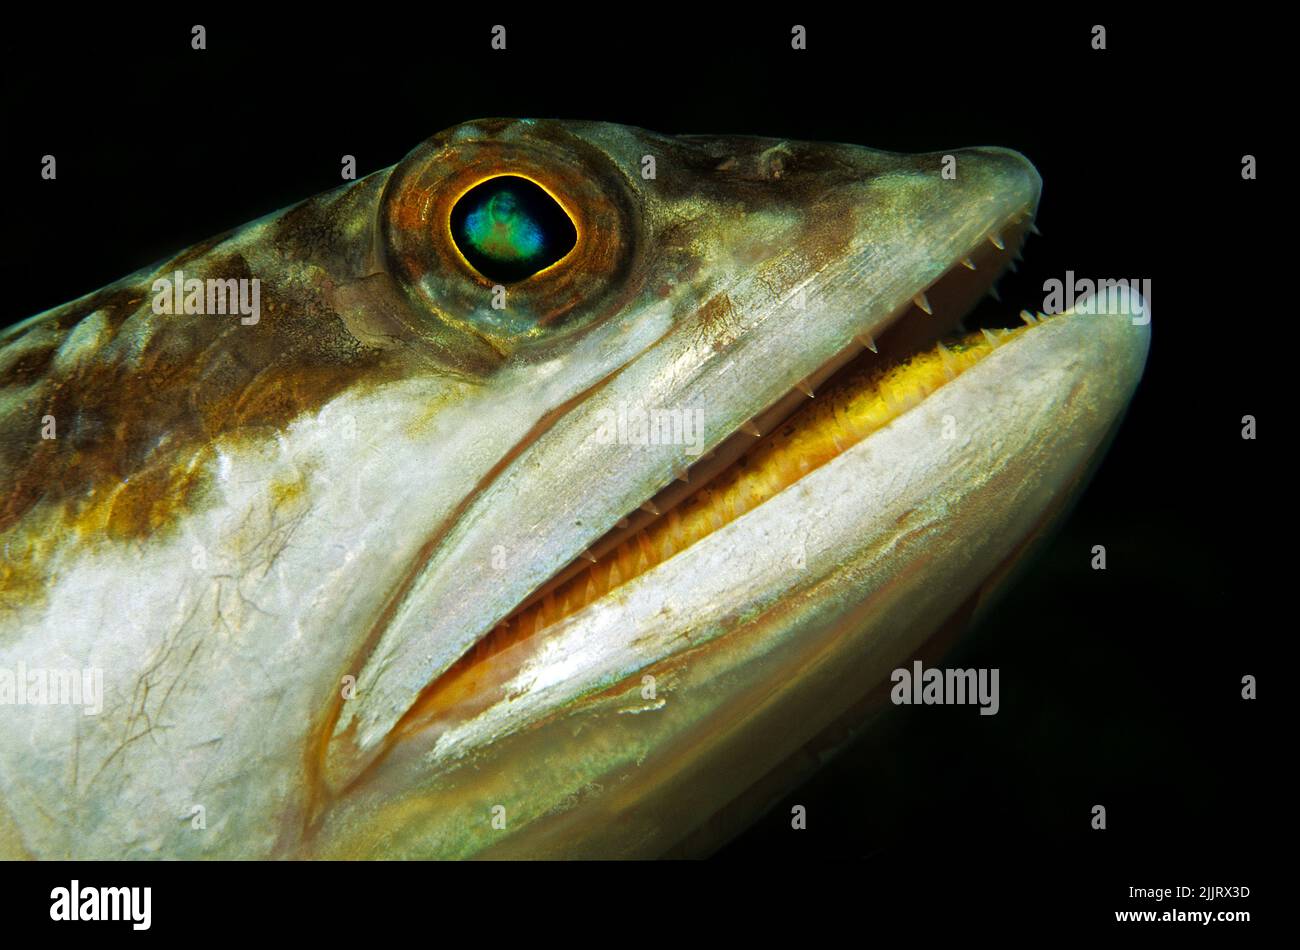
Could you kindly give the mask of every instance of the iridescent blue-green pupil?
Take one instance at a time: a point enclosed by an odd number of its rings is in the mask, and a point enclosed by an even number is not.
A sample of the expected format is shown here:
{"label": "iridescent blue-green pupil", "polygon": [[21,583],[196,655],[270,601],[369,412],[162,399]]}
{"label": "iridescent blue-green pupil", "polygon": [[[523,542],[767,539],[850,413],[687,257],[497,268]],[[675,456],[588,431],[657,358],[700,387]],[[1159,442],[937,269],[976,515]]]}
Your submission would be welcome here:
{"label": "iridescent blue-green pupil", "polygon": [[458,248],[473,267],[486,277],[504,282],[521,280],[549,266],[567,254],[576,243],[576,230],[564,209],[543,189],[532,181],[516,176],[501,176],[487,180],[470,190],[458,201],[451,214],[451,231]]}
{"label": "iridescent blue-green pupil", "polygon": [[524,211],[515,195],[510,192],[496,193],[468,215],[465,224],[466,239],[479,251],[492,259],[502,261],[517,261],[535,256],[541,251],[544,241],[540,228]]}

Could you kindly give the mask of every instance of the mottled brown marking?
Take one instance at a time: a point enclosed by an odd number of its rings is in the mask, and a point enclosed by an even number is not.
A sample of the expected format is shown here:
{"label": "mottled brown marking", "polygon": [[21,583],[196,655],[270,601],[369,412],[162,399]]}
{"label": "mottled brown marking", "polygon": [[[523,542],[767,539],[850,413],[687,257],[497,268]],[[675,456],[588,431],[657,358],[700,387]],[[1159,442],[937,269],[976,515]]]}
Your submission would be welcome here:
{"label": "mottled brown marking", "polygon": [[699,310],[699,334],[702,342],[717,351],[724,349],[729,341],[735,337],[741,326],[741,317],[730,297],[725,291],[709,299]]}
{"label": "mottled brown marking", "polygon": [[[167,527],[177,513],[191,509],[203,499],[205,453],[215,441],[278,429],[366,377],[378,381],[393,374],[379,348],[363,346],[323,299],[315,264],[307,271],[276,267],[279,257],[255,246],[173,258],[156,275],[168,277],[182,260],[187,278],[261,279],[261,320],[255,325],[242,325],[239,315],[152,315],[152,274],[128,287],[110,288],[52,312],[45,318],[62,332],[54,345],[23,358],[0,381],[5,386],[40,381],[31,403],[0,419],[0,535],[8,531],[42,501],[60,510],[63,524],[86,532],[101,531],[113,539],[144,538]],[[51,357],[77,320],[105,308],[118,332],[100,351],[64,375],[50,375]],[[41,417],[54,416],[59,436],[50,441],[40,437]]]}
{"label": "mottled brown marking", "polygon": [[33,350],[14,362],[9,368],[4,377],[5,386],[24,386],[37,381],[45,376],[58,349],[57,343],[52,343],[39,349]]}

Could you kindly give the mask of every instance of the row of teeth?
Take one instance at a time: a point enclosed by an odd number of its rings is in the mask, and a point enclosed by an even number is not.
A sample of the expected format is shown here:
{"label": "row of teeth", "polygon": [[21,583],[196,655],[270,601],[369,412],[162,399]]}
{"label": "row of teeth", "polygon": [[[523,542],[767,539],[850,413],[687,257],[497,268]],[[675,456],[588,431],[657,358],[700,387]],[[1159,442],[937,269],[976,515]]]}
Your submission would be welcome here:
{"label": "row of teeth", "polygon": [[[933,315],[933,309],[926,294],[923,290],[912,298],[912,304],[928,315]],[[873,353],[878,353],[878,347],[874,339],[868,334],[858,334],[853,337],[854,341]],[[751,420],[745,420],[738,429],[756,439],[762,438],[765,433]],[[1027,310],[1021,310],[1019,315],[1024,324],[1032,326],[1047,318],[1042,312],[1035,315]],[[991,347],[1000,345],[1000,335],[1010,331],[997,331],[981,328],[981,332]],[[947,348],[940,341],[938,345],[949,380],[955,378]],[[987,235],[987,241],[1000,252],[1006,250],[1006,243],[1000,234],[994,232]],[[815,391],[807,379],[796,382],[795,388],[809,398],[815,398]],[[663,513],[651,498],[638,508],[656,517]],[[685,466],[675,472],[675,480],[689,484],[690,469]],[[581,552],[580,557],[588,562],[597,563],[599,559],[588,549]],[[960,260],[961,265],[972,271],[978,268],[969,255]],[[1030,234],[1041,237],[1041,232],[1032,220],[1028,229]],[[629,527],[629,519],[625,517],[616,522],[616,528],[623,529]],[[1016,271],[1016,262],[1022,259],[1018,251],[1009,265],[1009,270]],[[703,462],[712,458],[715,453],[711,450],[701,455],[699,461]],[[994,286],[987,292],[996,300],[1002,300]],[[1017,218],[1012,223],[1017,224],[1024,218]]]}
{"label": "row of teeth", "polygon": [[[934,311],[926,293],[922,291],[912,298],[913,305],[926,314],[932,316]],[[865,333],[854,336],[855,341],[874,353],[878,352],[874,339]],[[1032,326],[1046,317],[1040,312],[1036,316],[1027,310],[1021,310],[1019,315],[1023,322]],[[1006,243],[1000,234],[992,232],[985,237],[999,251],[1005,251]],[[796,384],[796,388],[810,398],[814,398],[815,393],[806,379]],[[992,347],[999,344],[999,337],[989,330],[981,328],[981,332]],[[961,265],[972,271],[977,270],[977,266],[969,255],[958,261]],[[995,301],[1002,302],[995,285],[991,285],[987,292]],[[1023,258],[1018,251],[1008,265],[1013,272],[1017,270],[1016,262]],[[1031,221],[1028,229],[1031,234],[1041,237],[1041,232],[1035,223]],[[750,429],[742,426],[742,430],[756,436],[762,435],[750,422]],[[940,341],[938,346],[947,366],[947,350]],[[1015,218],[1012,223],[1017,224],[1024,218]]]}

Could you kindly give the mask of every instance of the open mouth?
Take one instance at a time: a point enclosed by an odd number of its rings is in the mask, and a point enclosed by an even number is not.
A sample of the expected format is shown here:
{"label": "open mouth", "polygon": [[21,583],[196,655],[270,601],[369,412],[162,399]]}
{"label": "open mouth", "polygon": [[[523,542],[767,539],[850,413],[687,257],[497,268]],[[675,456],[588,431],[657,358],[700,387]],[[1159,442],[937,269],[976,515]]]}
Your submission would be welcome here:
{"label": "open mouth", "polygon": [[878,339],[860,334],[825,365],[687,469],[573,562],[548,580],[426,688],[394,729],[393,739],[418,733],[430,738],[453,730],[510,698],[524,669],[544,662],[548,642],[565,620],[597,604],[617,601],[629,583],[763,505],[833,459],[877,433],[1020,333],[1028,332],[1040,320],[1023,311],[1015,327],[963,332],[961,322],[1014,260],[1033,225],[1031,208],[1015,212],[952,262],[939,280],[917,289],[910,305],[896,313]]}

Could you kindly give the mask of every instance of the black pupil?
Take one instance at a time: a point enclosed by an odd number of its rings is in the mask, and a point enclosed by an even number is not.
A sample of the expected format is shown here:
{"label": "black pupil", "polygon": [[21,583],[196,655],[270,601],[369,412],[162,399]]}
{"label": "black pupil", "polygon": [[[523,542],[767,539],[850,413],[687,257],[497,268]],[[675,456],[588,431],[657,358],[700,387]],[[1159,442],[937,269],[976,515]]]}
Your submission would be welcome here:
{"label": "black pupil", "polygon": [[577,232],[567,213],[545,190],[530,180],[516,176],[500,176],[481,183],[463,195],[451,211],[450,230],[457,247],[474,269],[490,280],[507,283],[525,279],[564,257],[576,244]]}

